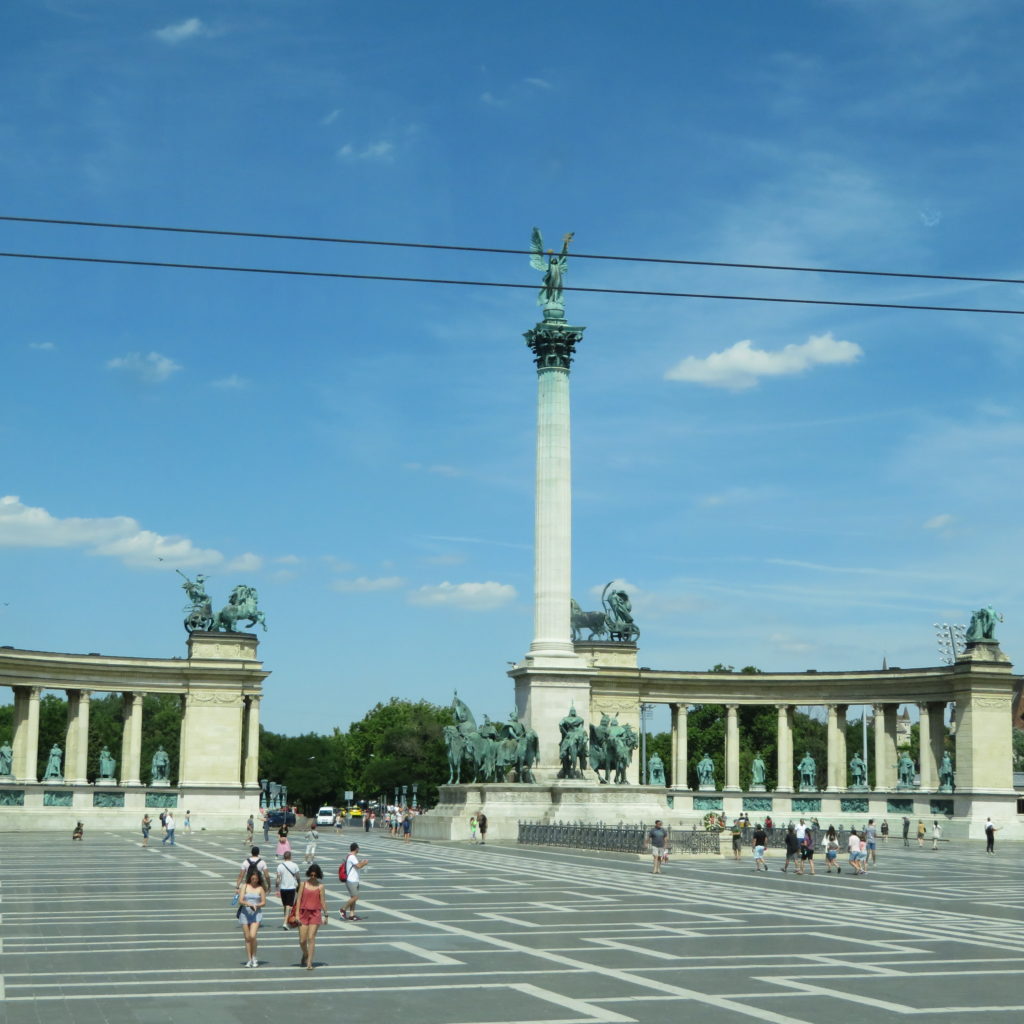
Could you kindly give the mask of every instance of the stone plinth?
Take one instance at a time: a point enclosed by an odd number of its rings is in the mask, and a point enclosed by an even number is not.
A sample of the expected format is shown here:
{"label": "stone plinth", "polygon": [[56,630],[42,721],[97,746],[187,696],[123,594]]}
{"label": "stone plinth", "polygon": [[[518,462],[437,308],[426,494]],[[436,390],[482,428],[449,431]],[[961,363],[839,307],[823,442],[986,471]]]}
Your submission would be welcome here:
{"label": "stone plinth", "polygon": [[557,785],[480,784],[440,786],[438,806],[414,820],[414,836],[423,839],[469,839],[469,817],[483,811],[488,819],[488,837],[496,840],[516,841],[519,820],[545,823],[558,821],[615,824],[653,823],[656,818],[666,818],[669,811],[666,791],[663,787],[595,785],[562,779]]}

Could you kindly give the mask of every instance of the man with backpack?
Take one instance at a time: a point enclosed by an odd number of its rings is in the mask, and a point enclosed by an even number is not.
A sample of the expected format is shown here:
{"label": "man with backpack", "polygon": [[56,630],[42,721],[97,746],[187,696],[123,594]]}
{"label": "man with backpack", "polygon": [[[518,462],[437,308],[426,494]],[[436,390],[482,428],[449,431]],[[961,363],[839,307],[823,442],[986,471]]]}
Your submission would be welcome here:
{"label": "man with backpack", "polygon": [[345,861],[339,868],[339,880],[344,882],[349,893],[349,901],[340,909],[341,920],[358,921],[362,919],[354,913],[359,894],[359,871],[369,863],[367,859],[359,860],[359,843],[351,843],[350,852]]}
{"label": "man with backpack", "polygon": [[235,885],[236,889],[248,875],[252,867],[256,867],[259,870],[264,888],[267,892],[271,891],[267,865],[260,855],[260,848],[254,845],[251,849],[251,855],[242,862],[238,876]]}

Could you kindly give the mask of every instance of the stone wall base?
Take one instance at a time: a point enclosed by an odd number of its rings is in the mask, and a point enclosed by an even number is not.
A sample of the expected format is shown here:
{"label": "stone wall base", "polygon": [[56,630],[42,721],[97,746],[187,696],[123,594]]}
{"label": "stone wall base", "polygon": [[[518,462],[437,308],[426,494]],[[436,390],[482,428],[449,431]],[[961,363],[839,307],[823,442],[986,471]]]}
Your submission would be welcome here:
{"label": "stone wall base", "polygon": [[246,790],[241,787],[182,787],[65,785],[39,781],[39,783],[0,783],[0,832],[54,831],[70,833],[78,820],[85,824],[87,837],[90,828],[138,832],[143,813],[148,813],[158,826],[150,838],[159,834],[158,817],[162,809],[172,810],[180,835],[186,811],[191,811],[192,831],[235,829],[243,836],[246,819],[250,813],[258,818],[260,791],[255,787]]}

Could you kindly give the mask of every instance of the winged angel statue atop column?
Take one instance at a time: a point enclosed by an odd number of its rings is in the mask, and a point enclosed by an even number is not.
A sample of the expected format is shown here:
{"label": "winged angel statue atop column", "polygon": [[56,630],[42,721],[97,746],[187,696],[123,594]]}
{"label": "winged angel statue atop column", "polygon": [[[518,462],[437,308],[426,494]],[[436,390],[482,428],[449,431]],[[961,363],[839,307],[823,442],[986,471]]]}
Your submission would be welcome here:
{"label": "winged angel statue atop column", "polygon": [[545,254],[543,247],[543,240],[539,229],[534,226],[531,238],[531,267],[544,273],[543,283],[536,303],[544,308],[545,319],[564,319],[563,279],[568,270],[568,247],[575,234],[571,232],[564,236],[561,253],[557,254],[550,250]]}

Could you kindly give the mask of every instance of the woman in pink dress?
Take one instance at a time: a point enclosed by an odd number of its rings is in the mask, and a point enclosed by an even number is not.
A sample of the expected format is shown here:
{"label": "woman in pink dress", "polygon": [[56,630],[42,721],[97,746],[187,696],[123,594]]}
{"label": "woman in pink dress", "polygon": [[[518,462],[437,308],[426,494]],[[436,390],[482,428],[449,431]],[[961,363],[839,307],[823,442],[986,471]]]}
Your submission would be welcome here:
{"label": "woman in pink dress", "polygon": [[314,863],[307,870],[306,877],[300,884],[296,899],[296,909],[295,914],[299,922],[299,939],[302,956],[302,965],[308,970],[314,970],[315,939],[319,926],[326,921],[326,895],[322,871],[318,864]]}

